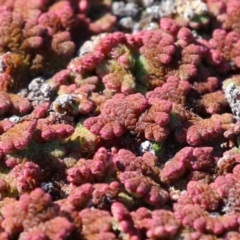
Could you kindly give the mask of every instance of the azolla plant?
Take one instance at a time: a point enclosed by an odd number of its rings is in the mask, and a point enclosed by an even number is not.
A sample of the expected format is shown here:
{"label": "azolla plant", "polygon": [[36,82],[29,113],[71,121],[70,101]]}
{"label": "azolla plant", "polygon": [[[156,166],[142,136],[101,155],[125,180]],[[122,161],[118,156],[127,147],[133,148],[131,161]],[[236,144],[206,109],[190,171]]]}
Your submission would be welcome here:
{"label": "azolla plant", "polygon": [[[119,240],[151,240],[168,239],[199,240],[229,240],[240,239],[240,145],[240,64],[239,1],[211,0],[163,1],[157,5],[150,2],[74,0],[50,1],[30,1],[23,6],[19,0],[0,1],[0,240],[72,240]],[[120,22],[129,15],[141,25],[146,16],[154,28],[139,27],[138,31],[112,31],[121,28]],[[154,9],[162,9],[170,3],[174,3],[172,10],[153,17]],[[135,12],[129,12],[127,6],[135,6]]]}

